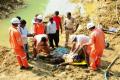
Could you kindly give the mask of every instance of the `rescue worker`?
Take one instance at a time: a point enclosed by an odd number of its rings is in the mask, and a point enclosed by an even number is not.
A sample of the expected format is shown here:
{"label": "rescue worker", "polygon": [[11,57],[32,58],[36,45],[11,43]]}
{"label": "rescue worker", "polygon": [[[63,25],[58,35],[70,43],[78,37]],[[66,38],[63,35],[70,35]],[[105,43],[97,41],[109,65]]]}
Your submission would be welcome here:
{"label": "rescue worker", "polygon": [[[65,34],[66,38],[65,43],[65,47],[67,47],[68,46],[69,36],[75,32],[76,30],[76,28],[74,28],[75,24],[75,19],[72,17],[70,12],[68,12],[67,15],[67,17],[64,22],[65,30]],[[77,26],[78,26],[78,25],[77,24]]]}
{"label": "rescue worker", "polygon": [[90,41],[87,43],[83,44],[84,46],[87,45],[91,46],[90,55],[89,54],[90,58],[90,69],[95,70],[97,70],[100,66],[101,61],[101,57],[102,57],[105,46],[105,36],[103,31],[101,30],[103,29],[97,28],[96,28],[93,22],[87,24],[87,29],[88,29],[93,32],[90,34]]}
{"label": "rescue worker", "polygon": [[[71,50],[69,54],[66,54],[62,57],[66,59],[65,61],[68,62],[73,62],[74,55],[75,56],[79,56],[80,58],[80,60],[85,59],[86,59],[86,60],[88,64],[89,58],[87,53],[89,52],[89,46],[85,48],[86,47],[82,47],[82,44],[84,44],[88,42],[89,42],[90,38],[88,36],[84,35],[70,35],[70,39],[72,44]],[[83,53],[84,53],[84,54],[83,55]],[[71,59],[70,60],[70,58],[71,58]]]}
{"label": "rescue worker", "polygon": [[32,21],[33,25],[37,23],[37,16],[40,14],[36,14],[33,19]]}
{"label": "rescue worker", "polygon": [[48,38],[46,34],[40,34],[35,36],[34,37],[34,44],[33,55],[33,59],[36,60],[38,59],[36,57],[38,53],[43,52],[43,54],[40,54],[46,57],[49,56],[50,52],[50,49],[48,45]]}
{"label": "rescue worker", "polygon": [[53,19],[56,23],[56,36],[58,40],[57,41],[59,45],[59,31],[61,28],[61,32],[62,34],[62,30],[61,17],[59,15],[59,11],[55,11],[55,16],[54,14]]}
{"label": "rescue worker", "polygon": [[82,34],[80,35],[70,35],[70,41],[71,39],[73,46],[72,44],[71,52],[75,53],[79,51],[78,50],[82,47],[82,44],[84,44],[88,42],[89,42],[90,38],[87,36]]}
{"label": "rescue worker", "polygon": [[45,32],[45,26],[42,20],[43,20],[43,17],[40,15],[38,15],[36,19],[37,23],[35,25],[34,23],[33,32],[35,35],[41,34],[44,34]]}
{"label": "rescue worker", "polygon": [[9,29],[9,39],[11,47],[15,53],[16,55],[16,57],[20,66],[20,69],[31,69],[33,68],[29,66],[27,61],[26,54],[24,51],[24,45],[23,44],[21,35],[17,28],[20,23],[19,19],[15,18],[11,18],[13,19],[11,21],[12,25]]}

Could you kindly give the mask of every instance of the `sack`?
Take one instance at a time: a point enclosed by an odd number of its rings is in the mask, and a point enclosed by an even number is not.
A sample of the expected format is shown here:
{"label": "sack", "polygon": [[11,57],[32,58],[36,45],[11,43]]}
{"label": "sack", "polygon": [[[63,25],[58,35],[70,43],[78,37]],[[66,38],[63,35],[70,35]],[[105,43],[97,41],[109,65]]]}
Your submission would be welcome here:
{"label": "sack", "polygon": [[54,58],[58,58],[58,57],[62,58],[64,54],[68,54],[69,53],[69,49],[60,47],[58,48],[56,48],[51,54]]}

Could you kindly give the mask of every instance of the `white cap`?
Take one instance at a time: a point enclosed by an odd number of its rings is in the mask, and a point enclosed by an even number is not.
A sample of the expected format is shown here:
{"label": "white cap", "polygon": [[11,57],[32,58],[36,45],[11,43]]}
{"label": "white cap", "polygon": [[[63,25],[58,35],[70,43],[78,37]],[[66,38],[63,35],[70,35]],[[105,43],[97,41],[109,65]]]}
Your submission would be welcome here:
{"label": "white cap", "polygon": [[77,35],[70,35],[70,40],[73,41],[75,39]]}
{"label": "white cap", "polygon": [[91,22],[87,24],[87,29],[89,29],[95,26],[93,22]]}
{"label": "white cap", "polygon": [[18,18],[12,18],[11,21],[11,23],[18,23],[19,25],[20,21]]}
{"label": "white cap", "polygon": [[42,15],[38,15],[37,18],[38,19],[42,20],[43,19]]}

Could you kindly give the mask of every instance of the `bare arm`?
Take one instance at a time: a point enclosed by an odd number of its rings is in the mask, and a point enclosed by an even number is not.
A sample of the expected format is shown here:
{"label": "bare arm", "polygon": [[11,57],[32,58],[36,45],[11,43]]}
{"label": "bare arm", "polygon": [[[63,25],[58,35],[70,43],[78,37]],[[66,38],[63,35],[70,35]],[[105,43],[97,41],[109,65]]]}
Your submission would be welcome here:
{"label": "bare arm", "polygon": [[71,50],[72,53],[76,53],[79,49],[80,47],[80,43],[76,48],[76,42],[74,42]]}
{"label": "bare arm", "polygon": [[75,50],[72,52],[75,53],[79,50],[80,46],[79,44],[76,49],[75,47]]}
{"label": "bare arm", "polygon": [[71,47],[71,52],[73,52],[75,48],[76,44],[74,41],[72,48]]}
{"label": "bare arm", "polygon": [[91,39],[88,43],[83,44],[84,46],[87,45],[92,45],[93,43]]}
{"label": "bare arm", "polygon": [[82,45],[82,46],[91,45],[94,43],[95,39],[95,38],[94,34],[91,34],[89,42]]}

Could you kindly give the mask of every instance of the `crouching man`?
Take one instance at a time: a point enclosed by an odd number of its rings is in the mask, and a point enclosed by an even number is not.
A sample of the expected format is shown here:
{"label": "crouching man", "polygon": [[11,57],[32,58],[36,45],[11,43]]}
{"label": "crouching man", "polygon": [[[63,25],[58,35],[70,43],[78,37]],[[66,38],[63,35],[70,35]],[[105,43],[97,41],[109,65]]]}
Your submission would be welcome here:
{"label": "crouching man", "polygon": [[71,43],[72,41],[72,46],[71,50],[69,54],[65,54],[64,53],[63,58],[65,61],[66,62],[59,65],[72,64],[75,62],[79,62],[77,63],[84,61],[86,61],[89,66],[89,54],[88,56],[89,50],[89,46],[83,47],[82,48],[82,44],[89,42],[89,38],[90,39],[88,36],[82,35],[71,35],[70,37]]}
{"label": "crouching man", "polygon": [[38,59],[36,57],[38,53],[42,53],[40,54],[46,57],[49,56],[50,52],[50,49],[48,45],[48,39],[46,34],[42,34],[34,36],[34,43],[33,56],[34,60]]}

